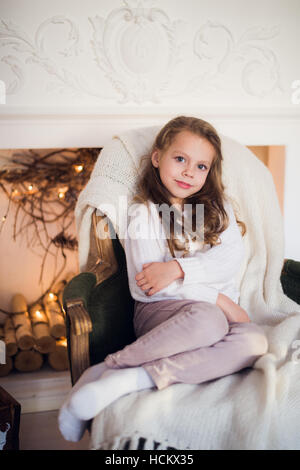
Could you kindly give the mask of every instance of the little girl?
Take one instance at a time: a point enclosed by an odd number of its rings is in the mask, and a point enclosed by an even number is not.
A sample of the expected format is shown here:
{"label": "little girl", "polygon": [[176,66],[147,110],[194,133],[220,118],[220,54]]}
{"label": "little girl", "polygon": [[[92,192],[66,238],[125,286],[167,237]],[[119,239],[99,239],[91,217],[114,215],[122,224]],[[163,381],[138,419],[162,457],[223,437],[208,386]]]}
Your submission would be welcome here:
{"label": "little girl", "polygon": [[[232,205],[225,194],[222,178],[222,161],[221,142],[216,130],[208,123],[198,118],[181,116],[167,123],[157,135],[146,164],[137,185],[134,210],[130,211],[130,221],[124,243],[130,291],[135,301],[134,324],[137,340],[116,353],[108,355],[102,363],[87,369],[72,389],[59,414],[59,428],[66,439],[76,441],[81,438],[87,422],[112,402],[124,395],[136,391],[154,388],[160,390],[177,383],[198,384],[234,373],[252,365],[262,355],[266,353],[268,345],[265,334],[259,326],[251,322],[247,313],[238,305],[239,295],[236,284],[238,274],[244,254],[243,236],[246,228],[243,222],[236,220]],[[196,221],[196,209],[202,204],[204,208],[204,224],[202,228],[202,239],[194,229]],[[184,222],[179,225],[176,216],[181,215],[185,221],[186,207],[190,208],[190,224],[197,236],[192,237]],[[158,211],[162,207],[171,209],[166,218],[166,210]],[[181,226],[181,234],[177,238],[178,233],[177,227]]]}

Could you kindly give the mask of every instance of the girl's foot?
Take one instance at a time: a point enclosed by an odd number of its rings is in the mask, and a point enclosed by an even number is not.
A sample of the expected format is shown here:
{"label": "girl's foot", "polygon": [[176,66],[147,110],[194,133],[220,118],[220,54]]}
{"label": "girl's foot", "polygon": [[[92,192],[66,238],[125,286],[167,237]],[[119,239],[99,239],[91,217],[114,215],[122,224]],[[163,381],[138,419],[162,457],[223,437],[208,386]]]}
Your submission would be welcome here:
{"label": "girl's foot", "polygon": [[82,387],[89,383],[99,380],[101,376],[107,369],[106,363],[102,362],[91,367],[87,369],[73,387],[64,403],[60,409],[58,417],[58,426],[60,431],[62,435],[66,440],[74,442],[78,442],[82,437],[86,429],[88,423],[86,420],[82,420],[77,417],[70,411],[69,407],[70,401],[74,393],[76,393]]}
{"label": "girl's foot", "polygon": [[132,392],[138,391],[155,387],[155,384],[151,377],[143,367],[131,367],[133,368],[115,369],[111,369],[104,372],[99,380],[83,385],[80,389],[73,394],[70,400],[69,409],[72,414],[80,420],[89,420],[93,418],[103,409],[122,396]]}

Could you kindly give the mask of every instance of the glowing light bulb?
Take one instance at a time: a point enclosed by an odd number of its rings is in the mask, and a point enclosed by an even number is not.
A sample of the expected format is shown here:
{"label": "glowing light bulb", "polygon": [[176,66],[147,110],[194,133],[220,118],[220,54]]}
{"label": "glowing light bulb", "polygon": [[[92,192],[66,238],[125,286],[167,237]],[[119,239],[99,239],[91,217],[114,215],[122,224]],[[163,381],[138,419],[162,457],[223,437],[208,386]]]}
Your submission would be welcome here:
{"label": "glowing light bulb", "polygon": [[51,291],[48,295],[47,301],[48,300],[50,302],[52,302],[56,300],[57,300],[57,296],[53,293]]}
{"label": "glowing light bulb", "polygon": [[42,318],[43,315],[42,314],[39,310],[36,310],[35,314],[38,319]]}
{"label": "glowing light bulb", "polygon": [[79,173],[83,171],[84,166],[81,164],[77,165],[74,165],[74,168],[77,173]]}
{"label": "glowing light bulb", "polygon": [[65,193],[68,191],[69,187],[67,186],[63,187],[60,187],[58,190],[58,197],[61,199],[65,197]]}

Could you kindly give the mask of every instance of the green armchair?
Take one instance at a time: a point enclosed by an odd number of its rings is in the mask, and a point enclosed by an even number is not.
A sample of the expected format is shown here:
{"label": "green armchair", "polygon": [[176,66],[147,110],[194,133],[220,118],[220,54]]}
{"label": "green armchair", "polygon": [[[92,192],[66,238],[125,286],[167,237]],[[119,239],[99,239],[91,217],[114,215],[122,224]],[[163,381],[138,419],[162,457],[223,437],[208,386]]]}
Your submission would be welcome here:
{"label": "green armchair", "polygon": [[[95,211],[92,217],[92,224],[89,259],[87,265],[89,272],[83,272],[72,279],[65,288],[63,296],[64,308],[66,316],[69,360],[72,380],[72,385],[76,382],[85,369],[104,360],[107,355],[119,350],[136,339],[133,326],[134,300],[131,296],[128,283],[125,252],[118,238],[114,238],[100,239],[96,237],[96,228],[101,216],[97,216]],[[300,305],[300,262],[287,259],[284,263],[281,275],[281,282],[284,293]],[[111,234],[113,229],[110,223],[108,228]]]}
{"label": "green armchair", "polygon": [[285,259],[283,267],[281,274],[281,282],[283,290],[286,295],[300,305],[300,262],[289,259]]}
{"label": "green armchair", "polygon": [[[103,361],[106,356],[122,348],[136,339],[133,326],[134,300],[131,296],[128,283],[125,252],[118,238],[98,239],[95,232],[97,224],[102,217],[96,215],[96,210],[92,217],[92,225],[89,256],[87,266],[90,271],[81,273],[73,278],[64,289],[63,300],[66,317],[68,349],[71,377],[73,385],[88,367]],[[111,223],[109,226],[110,234],[113,229]]]}

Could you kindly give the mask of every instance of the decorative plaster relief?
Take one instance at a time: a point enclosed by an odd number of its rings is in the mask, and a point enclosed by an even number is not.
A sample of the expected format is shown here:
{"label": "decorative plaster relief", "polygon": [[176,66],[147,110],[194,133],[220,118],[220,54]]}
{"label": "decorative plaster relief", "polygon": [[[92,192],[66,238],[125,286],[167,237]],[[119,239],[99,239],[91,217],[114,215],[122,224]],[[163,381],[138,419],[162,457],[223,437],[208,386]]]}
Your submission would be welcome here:
{"label": "decorative plaster relief", "polygon": [[223,24],[208,21],[206,24],[202,25],[195,35],[194,42],[194,54],[203,62],[205,62],[205,72],[201,75],[193,78],[188,87],[190,89],[196,86],[201,89],[213,86],[218,89],[227,71],[232,71],[235,62],[241,63],[240,81],[243,88],[247,94],[262,98],[270,94],[277,89],[283,91],[280,81],[280,67],[275,53],[262,42],[276,37],[280,31],[279,25],[268,28],[258,27],[251,27],[246,30],[237,41],[235,39],[233,33]]}
{"label": "decorative plaster relief", "polygon": [[[230,91],[230,87],[235,86],[235,96],[238,87],[247,94],[261,99],[278,89],[282,91],[279,63],[275,53],[263,43],[279,35],[279,27],[249,27],[237,41],[232,31],[224,25],[210,21],[200,27],[194,36],[194,43],[189,46],[198,60],[193,64],[183,56],[183,47],[187,41],[182,42],[181,37],[183,21],[171,20],[164,10],[151,6],[158,0],[123,0],[123,6],[113,10],[105,18],[98,16],[88,18],[92,28],[90,50],[83,50],[78,47],[82,35],[74,21],[64,16],[54,16],[42,22],[32,38],[22,28],[11,21],[0,20],[0,46],[12,48],[17,54],[2,55],[1,61],[9,67],[14,77],[6,86],[7,95],[21,93],[30,74],[25,64],[35,64],[45,71],[54,80],[46,83],[46,92],[72,93],[80,97],[90,96],[115,104],[134,103],[141,104],[146,102],[161,103],[164,98],[190,98],[213,90]],[[68,33],[67,40],[54,51],[48,47],[53,33],[53,25],[61,25]],[[89,83],[89,77],[96,74],[91,67],[95,64],[102,81],[102,85]],[[78,61],[69,61],[70,57],[88,61],[84,69],[78,65]],[[178,67],[181,62],[186,73],[181,76]],[[93,64],[89,59],[89,53],[95,58]],[[175,83],[177,91],[172,93],[172,87]],[[61,64],[59,58],[67,59]]]}
{"label": "decorative plaster relief", "polygon": [[[59,66],[46,50],[44,44],[47,37],[47,28],[52,24],[56,25],[61,24],[69,27],[68,44],[64,44],[63,50],[58,50],[57,53],[65,57],[69,57],[73,55],[78,55],[77,45],[79,38],[79,31],[73,22],[68,18],[61,16],[55,16],[45,21],[39,26],[33,39],[24,32],[21,27],[15,24],[11,21],[0,20],[0,46],[9,46],[18,53],[25,54],[25,64],[30,64],[35,63],[45,70],[48,74],[56,77],[60,83],[63,83],[67,87],[77,91],[85,91],[81,83],[80,78],[70,71]],[[9,65],[16,78],[14,82],[9,83],[7,90],[7,94],[11,94],[19,92],[24,85],[25,81],[25,68],[23,63],[15,56],[10,55],[0,59]]]}
{"label": "decorative plaster relief", "polygon": [[146,101],[156,103],[160,102],[159,94],[165,90],[174,78],[176,67],[181,58],[180,47],[177,38],[180,22],[172,22],[163,10],[154,8],[144,8],[140,6],[133,8],[129,7],[135,2],[125,2],[128,6],[112,11],[105,20],[99,17],[89,18],[93,28],[93,38],[91,42],[97,64],[116,90],[122,95],[122,99],[117,102],[124,103],[131,101],[141,104]]}

